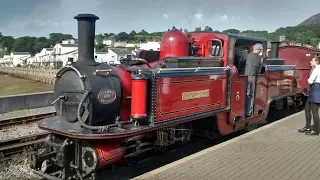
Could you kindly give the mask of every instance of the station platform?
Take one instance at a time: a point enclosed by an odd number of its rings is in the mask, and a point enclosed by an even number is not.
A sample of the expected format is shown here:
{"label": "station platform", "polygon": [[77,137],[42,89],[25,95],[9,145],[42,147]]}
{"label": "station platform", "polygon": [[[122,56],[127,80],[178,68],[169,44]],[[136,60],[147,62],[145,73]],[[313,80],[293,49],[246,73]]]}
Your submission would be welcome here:
{"label": "station platform", "polygon": [[171,180],[203,180],[207,179],[214,180],[313,180],[320,179],[320,136],[308,136],[296,130],[305,125],[304,111],[292,115],[227,141],[204,150],[159,168],[134,178],[134,180],[140,180],[144,179],[153,180],[160,180],[164,179]]}

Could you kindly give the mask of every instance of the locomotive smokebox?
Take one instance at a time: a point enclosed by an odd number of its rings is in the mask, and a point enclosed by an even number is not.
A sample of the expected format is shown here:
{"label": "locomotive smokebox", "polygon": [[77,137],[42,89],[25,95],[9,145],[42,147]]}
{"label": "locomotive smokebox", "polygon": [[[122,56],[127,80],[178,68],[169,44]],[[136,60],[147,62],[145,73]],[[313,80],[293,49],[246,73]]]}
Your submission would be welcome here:
{"label": "locomotive smokebox", "polygon": [[78,20],[78,42],[79,40],[78,48],[78,58],[77,63],[81,64],[90,65],[95,65],[100,64],[94,60],[94,49],[95,29],[95,22],[100,18],[92,14],[78,14],[78,15],[73,18]]}
{"label": "locomotive smokebox", "polygon": [[271,43],[271,58],[278,58],[279,50],[279,46],[280,42],[276,41],[272,42]]}

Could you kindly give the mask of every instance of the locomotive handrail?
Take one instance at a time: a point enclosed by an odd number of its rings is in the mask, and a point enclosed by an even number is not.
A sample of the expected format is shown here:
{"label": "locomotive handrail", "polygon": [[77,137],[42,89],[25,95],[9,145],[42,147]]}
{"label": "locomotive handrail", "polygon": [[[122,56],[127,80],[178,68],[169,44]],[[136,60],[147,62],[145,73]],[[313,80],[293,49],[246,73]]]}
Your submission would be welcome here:
{"label": "locomotive handrail", "polygon": [[265,65],[265,71],[271,71],[286,70],[295,70],[296,65]]}
{"label": "locomotive handrail", "polygon": [[281,66],[281,67],[294,66],[295,67],[297,65],[264,65],[267,66]]}
{"label": "locomotive handrail", "polygon": [[198,67],[196,68],[159,68],[157,72],[158,73],[160,73],[164,71],[179,71],[194,70],[194,72],[197,72],[201,70],[213,70],[217,69],[215,70],[224,69],[222,70],[226,71],[230,69],[230,67]]}
{"label": "locomotive handrail", "polygon": [[69,69],[69,68],[75,71],[81,79],[86,77],[84,76],[86,75],[82,75],[79,70],[75,68],[75,67],[67,65],[68,66],[65,66],[62,68],[56,73],[55,78],[59,78],[61,75],[63,73]]}

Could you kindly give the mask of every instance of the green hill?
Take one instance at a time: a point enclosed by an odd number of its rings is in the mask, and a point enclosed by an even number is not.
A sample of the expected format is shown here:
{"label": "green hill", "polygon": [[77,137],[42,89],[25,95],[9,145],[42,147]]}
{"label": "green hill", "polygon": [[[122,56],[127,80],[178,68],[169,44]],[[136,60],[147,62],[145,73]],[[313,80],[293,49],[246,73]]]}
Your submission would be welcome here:
{"label": "green hill", "polygon": [[302,26],[314,24],[320,24],[320,13],[318,13],[314,15],[307,19],[302,22],[303,23],[298,24],[298,26]]}

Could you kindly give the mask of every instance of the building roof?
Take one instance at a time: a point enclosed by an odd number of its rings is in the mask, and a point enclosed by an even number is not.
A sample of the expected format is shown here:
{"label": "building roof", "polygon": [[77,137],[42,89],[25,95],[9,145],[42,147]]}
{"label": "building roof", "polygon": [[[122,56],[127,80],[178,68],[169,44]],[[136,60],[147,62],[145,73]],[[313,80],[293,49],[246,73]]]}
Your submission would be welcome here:
{"label": "building roof", "polygon": [[94,52],[97,54],[107,54],[107,52]]}
{"label": "building roof", "polygon": [[60,43],[61,46],[64,47],[78,47],[78,44],[64,44]]}
{"label": "building roof", "polygon": [[73,54],[79,53],[78,52],[78,50],[71,50],[73,51],[66,52],[62,54],[59,55]]}
{"label": "building roof", "polygon": [[51,51],[55,48],[44,48],[48,51]]}
{"label": "building roof", "polygon": [[110,48],[108,49],[119,55],[125,55],[132,54],[132,52],[125,48]]}
{"label": "building roof", "polygon": [[30,53],[28,52],[12,52],[13,55],[30,55]]}

